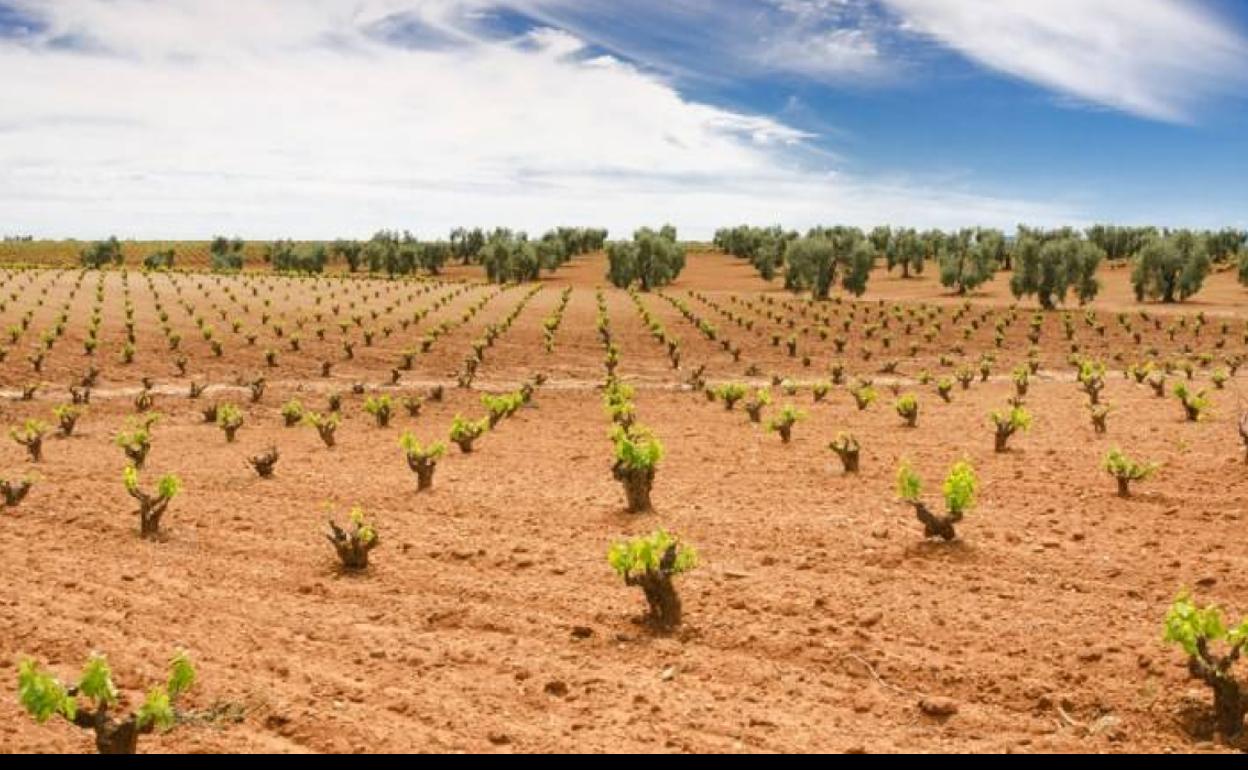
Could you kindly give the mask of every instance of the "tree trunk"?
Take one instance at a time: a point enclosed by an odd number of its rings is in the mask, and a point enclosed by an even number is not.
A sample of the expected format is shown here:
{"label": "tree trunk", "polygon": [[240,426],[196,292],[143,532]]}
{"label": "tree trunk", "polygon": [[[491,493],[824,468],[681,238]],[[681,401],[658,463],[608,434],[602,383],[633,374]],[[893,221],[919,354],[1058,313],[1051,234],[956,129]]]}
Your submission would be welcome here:
{"label": "tree trunk", "polygon": [[651,492],[654,476],[654,469],[628,469],[617,463],[613,471],[616,478],[623,484],[626,495],[628,513],[642,513],[652,511]]}
{"label": "tree trunk", "polygon": [[860,456],[859,450],[850,450],[852,451],[838,452],[845,474],[855,474],[859,472]]}
{"label": "tree trunk", "polygon": [[[1194,655],[1189,661],[1189,670],[1193,677],[1205,682],[1214,692],[1214,709],[1218,730],[1225,739],[1234,739],[1243,733],[1246,707],[1243,691],[1238,682],[1227,672],[1239,654],[1238,649],[1221,660],[1210,663]],[[1198,647],[1204,655],[1208,655],[1207,649],[1202,642]]]}
{"label": "tree trunk", "polygon": [[137,753],[137,743],[139,732],[136,719],[132,717],[123,722],[115,722],[109,719],[104,725],[96,727],[96,744],[98,753],[102,755],[132,755]]}
{"label": "tree trunk", "polygon": [[138,498],[140,505],[140,535],[146,539],[154,539],[159,533],[161,519],[169,503],[168,498],[153,498],[143,493],[139,493]]}
{"label": "tree trunk", "polygon": [[81,710],[76,713],[73,722],[77,727],[94,731],[97,752],[102,755],[132,755],[137,753],[138,735],[152,732],[154,728],[151,722],[140,729],[136,716],[132,715],[123,721],[117,721],[108,716],[107,706],[103,706],[96,712]]}
{"label": "tree trunk", "polygon": [[634,584],[639,585],[643,590],[649,609],[649,623],[658,630],[669,631],[680,625],[682,618],[682,606],[672,584],[670,576],[659,572],[647,572],[633,580]]}
{"label": "tree trunk", "polygon": [[1238,682],[1228,676],[1220,678],[1214,686],[1214,701],[1215,713],[1219,730],[1225,738],[1236,738],[1242,733],[1244,728],[1245,706],[1243,694]]}
{"label": "tree trunk", "polygon": [[417,491],[419,492],[428,490],[432,488],[436,463],[424,458],[414,459],[409,457],[409,467],[417,476],[418,487]]}
{"label": "tree trunk", "polygon": [[939,537],[948,542],[957,538],[954,526],[960,518],[952,515],[940,516],[933,514],[922,502],[912,502],[917,517],[925,528],[925,536],[929,538]]}

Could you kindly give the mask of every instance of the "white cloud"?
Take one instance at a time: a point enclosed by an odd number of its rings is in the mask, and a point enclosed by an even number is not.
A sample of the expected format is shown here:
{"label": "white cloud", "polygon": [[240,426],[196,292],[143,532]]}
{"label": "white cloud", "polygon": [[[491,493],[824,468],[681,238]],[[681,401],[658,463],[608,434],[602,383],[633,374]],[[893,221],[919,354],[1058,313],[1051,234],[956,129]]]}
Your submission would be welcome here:
{"label": "white cloud", "polygon": [[1195,110],[1210,97],[1244,86],[1248,60],[1248,41],[1197,3],[1168,0],[882,0],[903,18],[908,28],[931,37],[986,66],[1087,102],[1162,121],[1181,122],[1191,120]]}
{"label": "white cloud", "polygon": [[[592,55],[568,32],[540,30],[507,42],[481,36],[462,22],[484,4],[451,0],[291,0],[241,5],[203,0],[23,0],[18,6],[44,15],[47,27],[34,38],[0,39],[0,104],[0,231],[62,236],[202,237],[221,231],[253,238],[364,236],[381,227],[407,227],[426,235],[442,234],[457,224],[505,225],[535,230],[563,223],[601,224],[621,234],[641,224],[672,220],[692,235],[706,236],[715,226],[739,221],[774,222],[800,227],[822,222],[909,222],[921,225],[1052,223],[1075,216],[1069,209],[904,183],[882,184],[826,170],[803,133],[772,118],[738,113],[689,100],[663,80],[611,57]],[[400,18],[420,45],[400,46],[378,40],[377,29]],[[70,36],[108,54],[49,48],[45,41]]]}

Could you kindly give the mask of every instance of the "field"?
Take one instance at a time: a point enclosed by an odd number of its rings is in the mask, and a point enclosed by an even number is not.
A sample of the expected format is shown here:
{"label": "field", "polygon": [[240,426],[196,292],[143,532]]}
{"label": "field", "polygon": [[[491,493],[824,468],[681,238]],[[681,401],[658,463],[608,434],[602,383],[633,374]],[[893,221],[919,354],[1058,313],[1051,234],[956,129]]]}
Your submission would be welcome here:
{"label": "field", "polygon": [[[1216,388],[1212,373],[1248,350],[1244,291],[1229,274],[1214,275],[1198,298],[1179,306],[1135,305],[1122,270],[1105,270],[1105,291],[1090,308],[1044,314],[1031,341],[1032,305],[1013,310],[1003,276],[969,299],[945,295],[931,277],[907,281],[876,272],[863,299],[813,303],[763,283],[745,263],[716,253],[695,253],[676,284],[642,295],[604,287],[602,254],[579,258],[540,284],[501,288],[480,283],[480,268],[453,267],[437,280],[0,269],[0,326],[7,354],[0,368],[4,424],[51,417],[90,366],[99,370],[87,409],[71,438],[48,435],[40,463],[7,438],[0,446],[4,479],[34,476],[29,497],[0,513],[0,677],[10,687],[24,655],[70,677],[90,651],[105,652],[131,701],[161,677],[172,650],[186,648],[200,671],[183,726],[140,742],[142,751],[1012,751],[1213,751],[1209,690],[1189,677],[1183,653],[1161,643],[1161,619],[1182,587],[1227,607],[1236,621],[1248,611],[1248,480],[1238,428],[1245,371]],[[698,548],[700,566],[677,579],[686,621],[674,634],[656,634],[638,621],[646,604],[606,563],[611,543],[664,527]],[[649,514],[626,513],[603,404],[605,344],[596,329],[599,290],[619,354],[618,377],[635,387],[638,418],[664,443]],[[146,377],[158,415],[142,486],[171,471],[184,482],[156,540],[139,539],[135,504],[122,485],[126,458],[113,440],[133,416]],[[531,401],[482,437],[471,455],[453,449],[438,465],[433,489],[419,494],[398,442],[402,432],[445,442],[453,416],[482,417],[481,394],[512,391],[542,374]],[[925,499],[936,508],[945,472],[963,458],[978,472],[982,491],[953,543],[927,541],[911,507],[897,498],[895,474],[904,457],[925,480]],[[38,726],[9,695],[0,699],[0,750],[89,751],[90,734],[60,721]],[[356,504],[372,515],[381,538],[367,573],[341,573],[324,530]],[[1191,422],[1170,389],[1189,375],[1174,369],[1161,396],[1123,371],[1145,360],[1191,362],[1192,390],[1208,390],[1209,413]],[[1012,371],[1035,361],[1025,403],[1035,422],[996,453],[989,415],[1017,394]],[[1072,346],[1106,365],[1107,434],[1093,432],[1086,396],[1068,360]],[[700,365],[708,385],[772,386],[762,425],[689,385]],[[338,393],[343,421],[332,449],[308,426],[285,427],[281,407],[293,398],[322,413]],[[1101,464],[1113,446],[1161,467],[1124,499]],[[201,415],[205,407],[232,402],[246,416],[234,444]],[[846,430],[862,443],[861,473],[847,476],[828,444]],[[493,323],[501,326],[468,388],[457,387],[467,356]],[[787,445],[764,424],[787,403],[806,412]],[[921,373],[950,378],[965,365],[975,377],[942,400]],[[281,452],[274,478],[262,481],[245,461],[273,445]],[[363,408],[366,397],[394,396],[395,417],[384,429]],[[918,425],[906,428],[894,409],[895,391],[918,396]],[[643,311],[681,345],[679,370],[643,318]],[[35,372],[30,357],[64,312],[64,329]],[[847,389],[870,377],[880,397],[860,411]],[[543,321],[559,308],[570,289],[551,352],[543,346]],[[839,362],[844,374],[821,401],[812,393]],[[126,306],[133,306],[133,361],[124,364]],[[96,305],[101,318],[94,356],[83,350]],[[427,397],[412,418],[398,400]],[[422,352],[421,339],[445,320],[445,330]],[[266,380],[257,403],[247,383]]]}

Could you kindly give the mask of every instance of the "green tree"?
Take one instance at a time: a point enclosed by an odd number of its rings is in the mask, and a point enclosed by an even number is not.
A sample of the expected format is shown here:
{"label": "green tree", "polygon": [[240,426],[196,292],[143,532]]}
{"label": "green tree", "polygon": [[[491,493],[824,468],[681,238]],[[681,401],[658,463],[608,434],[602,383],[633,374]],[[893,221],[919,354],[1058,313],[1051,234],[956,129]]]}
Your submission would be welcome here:
{"label": "green tree", "polygon": [[358,271],[362,263],[363,245],[359,241],[339,239],[333,242],[329,249],[329,256],[334,259],[340,259],[347,265],[350,272],[354,273]]}
{"label": "green tree", "polygon": [[778,270],[785,265],[787,247],[799,237],[796,232],[784,230],[778,226],[763,228],[744,226],[724,228],[716,232],[714,242],[717,247],[734,256],[748,260],[766,281],[774,280]]}
{"label": "green tree", "polygon": [[123,260],[122,247],[116,236],[111,236],[106,240],[97,242],[80,253],[80,261],[83,267],[97,269],[109,264],[121,265]]}
{"label": "green tree", "polygon": [[824,300],[828,298],[832,286],[839,277],[842,288],[856,296],[861,296],[865,291],[875,254],[872,247],[857,228],[836,227],[828,229],[814,229],[807,237],[796,240],[787,248],[786,257],[788,268],[786,274],[786,287],[796,291],[809,289],[815,299]]}
{"label": "green tree", "polygon": [[1016,298],[1035,295],[1044,309],[1051,310],[1058,304],[1064,304],[1067,292],[1073,289],[1081,305],[1094,299],[1100,286],[1095,274],[1104,256],[1103,250],[1093,243],[1074,237],[1067,237],[1042,242],[1038,237],[1028,234],[1019,239],[1014,246],[1015,271],[1011,279],[1011,290]]}
{"label": "green tree", "polygon": [[993,278],[1004,250],[1004,237],[1000,231],[985,229],[975,230],[963,229],[959,233],[946,237],[943,251],[939,259],[941,284],[946,287],[955,289],[959,295],[966,295]]}
{"label": "green tree", "polygon": [[279,240],[267,245],[265,250],[264,259],[278,272],[322,273],[328,259],[326,247],[321,244],[298,244],[290,240]]}
{"label": "green tree", "polygon": [[1158,233],[1154,227],[1126,227],[1095,225],[1085,231],[1087,239],[1105,251],[1107,259],[1113,261],[1134,257],[1147,240]]}
{"label": "green tree", "polygon": [[169,247],[168,249],[158,250],[148,255],[144,260],[144,267],[150,270],[173,269],[175,258],[175,250]]}
{"label": "green tree", "polygon": [[552,273],[571,259],[579,247],[579,240],[570,232],[550,231],[543,235],[541,239],[536,242],[535,247],[540,267]]}
{"label": "green tree", "polygon": [[210,244],[210,252],[212,260],[212,270],[217,271],[235,271],[242,270],[244,263],[243,252],[245,244],[240,238],[231,239],[221,236],[216,236]]}
{"label": "green tree", "polygon": [[913,228],[899,229],[893,234],[891,246],[887,252],[887,266],[890,271],[896,267],[901,267],[903,280],[910,277],[912,273],[917,275],[923,273],[926,250],[923,240]]}
{"label": "green tree", "polygon": [[1199,292],[1210,269],[1210,261],[1203,239],[1191,231],[1183,230],[1163,236],[1153,237],[1144,244],[1137,257],[1131,278],[1137,299],[1142,302],[1145,298],[1160,299],[1166,303],[1185,300]]}
{"label": "green tree", "polygon": [[877,256],[882,257],[887,256],[893,241],[894,234],[891,226],[878,226],[873,228],[868,238]]}
{"label": "green tree", "polygon": [[1231,261],[1238,257],[1240,250],[1248,240],[1248,232],[1232,228],[1225,228],[1218,231],[1211,231],[1203,234],[1206,250],[1212,262],[1220,264]]}
{"label": "green tree", "polygon": [[492,235],[479,254],[479,259],[484,266],[489,280],[496,283],[526,282],[536,280],[540,277],[541,263],[537,249],[524,233],[514,235],[509,231],[499,230]]}
{"label": "green tree", "polygon": [[422,269],[435,276],[440,275],[445,264],[452,253],[450,245],[447,241],[428,241],[417,244],[418,256],[417,262]]}
{"label": "green tree", "polygon": [[363,247],[362,254],[370,272],[377,273],[383,271],[389,275],[405,275],[414,272],[419,265],[420,255],[420,244],[410,233],[386,230],[380,230]]}
{"label": "green tree", "polygon": [[649,228],[643,228],[635,232],[633,240],[612,242],[606,246],[609,266],[607,278],[615,286],[624,288],[637,283],[643,292],[669,284],[677,278],[685,267],[685,249],[678,241],[675,228],[666,224],[660,231],[656,232]]}
{"label": "green tree", "polygon": [[486,244],[486,238],[484,233],[480,228],[468,229],[460,227],[453,230],[450,235],[450,247],[452,256],[465,265],[472,263],[477,257]]}

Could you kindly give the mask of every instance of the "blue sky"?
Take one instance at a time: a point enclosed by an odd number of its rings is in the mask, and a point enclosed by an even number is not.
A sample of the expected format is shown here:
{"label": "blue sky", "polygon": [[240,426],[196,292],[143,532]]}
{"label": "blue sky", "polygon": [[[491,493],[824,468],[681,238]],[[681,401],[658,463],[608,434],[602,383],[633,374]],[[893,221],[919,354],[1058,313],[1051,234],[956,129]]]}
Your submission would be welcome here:
{"label": "blue sky", "polygon": [[1214,0],[560,0],[272,0],[242,4],[197,0],[0,0],[0,232],[55,237],[200,237],[227,231],[252,238],[364,236],[381,227],[405,227],[432,237],[457,224],[507,225],[536,231],[557,224],[603,225],[620,234],[642,224],[671,220],[693,237],[737,221],[805,228],[817,223],[1014,226],[1106,221],[1211,227],[1248,224],[1248,3]]}

